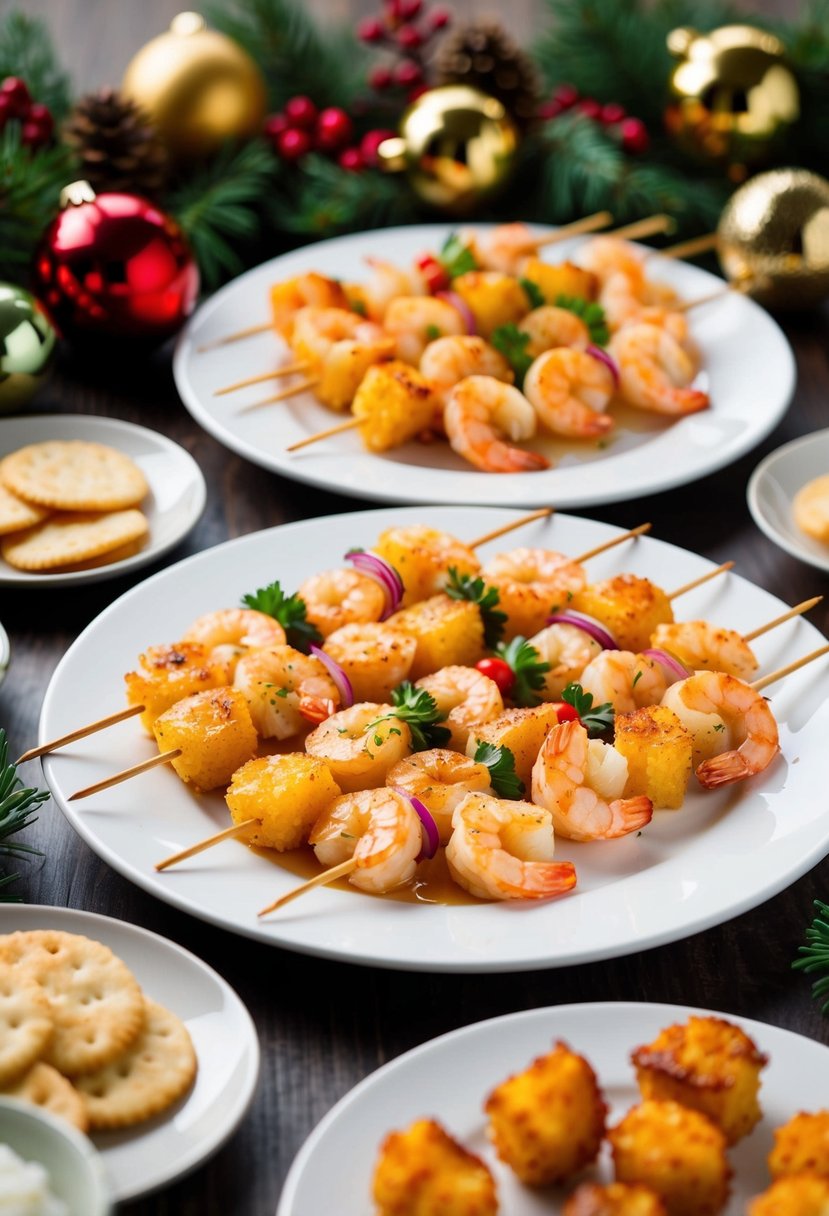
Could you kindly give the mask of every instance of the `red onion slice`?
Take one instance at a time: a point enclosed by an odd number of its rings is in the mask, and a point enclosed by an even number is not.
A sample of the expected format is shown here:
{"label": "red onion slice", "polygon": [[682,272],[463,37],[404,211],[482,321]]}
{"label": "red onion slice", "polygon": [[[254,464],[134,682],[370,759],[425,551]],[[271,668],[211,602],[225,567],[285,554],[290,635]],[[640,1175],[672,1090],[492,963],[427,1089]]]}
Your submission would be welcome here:
{"label": "red onion slice", "polygon": [[327,670],[340,695],[341,707],[346,708],[353,706],[354,702],[353,688],[345,671],[321,648],[312,643],[309,647],[310,653],[320,660]]}
{"label": "red onion slice", "polygon": [[672,683],[689,678],[693,673],[670,651],[659,648],[650,648],[641,652],[642,656],[654,660],[664,671],[670,683]]}
{"label": "red onion slice", "polygon": [[441,299],[456,309],[460,315],[464,323],[468,335],[476,335],[477,329],[475,318],[471,309],[464,299],[456,292],[448,291],[439,291],[435,293],[435,298]]}
{"label": "red onion slice", "polygon": [[380,619],[385,620],[395,612],[399,606],[404,590],[402,579],[393,566],[380,556],[361,549],[355,549],[345,553],[345,559],[351,562],[357,570],[378,582],[384,591],[386,598],[386,606]]}
{"label": "red onion slice", "polygon": [[572,610],[566,610],[547,617],[545,624],[563,623],[582,629],[586,633],[604,649],[611,650],[619,649],[616,641],[603,625],[595,617]]}
{"label": "red onion slice", "polygon": [[587,353],[608,368],[612,376],[614,383],[614,389],[618,390],[620,379],[620,375],[618,366],[616,362],[608,352],[602,348],[595,345],[590,345],[585,349]]}
{"label": "red onion slice", "polygon": [[424,859],[430,859],[434,857],[440,844],[440,835],[434,819],[431,814],[422,802],[399,787],[394,786],[395,791],[408,801],[420,819],[423,838],[423,846],[415,861],[419,862]]}

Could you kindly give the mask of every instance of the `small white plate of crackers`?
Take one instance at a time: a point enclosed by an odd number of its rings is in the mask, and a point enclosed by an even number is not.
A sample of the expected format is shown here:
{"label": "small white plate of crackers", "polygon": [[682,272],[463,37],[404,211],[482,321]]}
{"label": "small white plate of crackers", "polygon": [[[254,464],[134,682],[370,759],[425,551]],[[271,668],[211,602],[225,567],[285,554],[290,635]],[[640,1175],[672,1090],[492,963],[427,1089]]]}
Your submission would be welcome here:
{"label": "small white plate of crackers", "polygon": [[159,433],[124,421],[85,415],[31,415],[0,420],[0,585],[40,586],[94,581],[121,574],[155,560],[179,542],[200,518],[206,499],[206,485],[198,465],[183,448]]}
{"label": "small white plate of crackers", "polygon": [[139,927],[95,914],[47,906],[0,906],[0,1092],[42,1106],[86,1132],[101,1154],[114,1201],[122,1202],[146,1195],[186,1175],[222,1146],[243,1118],[252,1099],[259,1073],[260,1053],[255,1026],[239,997],[215,971],[176,944]]}
{"label": "small white plate of crackers", "polygon": [[829,428],[794,440],[773,451],[755,469],[748,484],[747,497],[749,508],[756,524],[771,541],[796,558],[819,569],[829,571]]}

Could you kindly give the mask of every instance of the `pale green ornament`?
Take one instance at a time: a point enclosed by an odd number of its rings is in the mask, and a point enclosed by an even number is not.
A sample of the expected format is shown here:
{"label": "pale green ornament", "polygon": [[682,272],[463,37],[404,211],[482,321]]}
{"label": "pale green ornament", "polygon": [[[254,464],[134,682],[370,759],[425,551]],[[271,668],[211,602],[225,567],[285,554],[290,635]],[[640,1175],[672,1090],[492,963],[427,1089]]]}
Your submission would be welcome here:
{"label": "pale green ornament", "polygon": [[9,283],[0,283],[0,413],[11,413],[25,406],[48,375],[57,341],[55,330],[34,297],[19,286]]}

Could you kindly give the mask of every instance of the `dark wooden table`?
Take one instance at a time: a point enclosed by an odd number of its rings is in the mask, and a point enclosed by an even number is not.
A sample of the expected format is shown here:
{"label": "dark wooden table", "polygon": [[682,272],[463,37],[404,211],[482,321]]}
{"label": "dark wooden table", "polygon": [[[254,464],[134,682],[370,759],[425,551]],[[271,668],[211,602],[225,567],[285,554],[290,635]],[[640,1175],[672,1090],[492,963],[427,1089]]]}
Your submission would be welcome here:
{"label": "dark wooden table", "polygon": [[[323,1114],[360,1079],[388,1059],[442,1032],[486,1017],[549,1004],[589,1000],[628,999],[690,1003],[760,1019],[827,1041],[829,1025],[810,998],[808,980],[789,969],[817,897],[829,898],[829,864],[826,860],[782,895],[731,922],[675,944],[604,963],[506,976],[428,975],[355,968],[271,949],[199,922],[154,900],[111,870],[75,835],[58,812],[46,805],[28,839],[46,852],[42,863],[29,870],[20,890],[29,902],[81,908],[134,922],[172,938],[216,967],[237,990],[254,1016],[263,1049],[263,1074],[252,1109],[238,1133],[214,1159],[181,1183],[128,1209],[135,1214],[272,1216],[286,1172],[300,1144]],[[167,560],[172,561],[232,537],[288,521],[353,509],[361,504],[283,480],[232,455],[199,429],[179,401],[173,384],[168,350],[130,370],[65,355],[55,377],[36,402],[39,411],[95,414],[125,419],[157,429],[186,447],[200,464],[210,489],[206,513],[192,534]],[[795,402],[781,426],[759,449],[722,472],[670,493],[582,514],[625,526],[644,518],[654,520],[656,536],[717,560],[736,559],[738,572],[790,603],[829,590],[826,576],[790,558],[760,535],[744,503],[747,478],[761,456],[786,440],[829,424],[829,316],[816,312],[784,323],[798,359],[799,381]],[[1,590],[0,617],[11,637],[13,656],[8,678],[0,690],[0,723],[7,727],[13,756],[34,743],[42,698],[56,663],[82,628],[147,570],[135,577],[53,592]],[[825,633],[829,609],[823,604],[810,618]],[[38,780],[35,764],[26,775]]]}

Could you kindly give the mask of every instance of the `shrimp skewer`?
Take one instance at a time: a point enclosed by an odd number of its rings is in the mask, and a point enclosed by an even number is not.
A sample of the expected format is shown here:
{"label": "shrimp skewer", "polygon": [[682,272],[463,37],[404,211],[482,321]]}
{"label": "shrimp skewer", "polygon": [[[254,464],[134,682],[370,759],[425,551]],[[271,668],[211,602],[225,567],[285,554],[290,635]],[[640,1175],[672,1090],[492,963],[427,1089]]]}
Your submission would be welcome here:
{"label": "shrimp skewer", "polygon": [[499,225],[487,232],[481,233],[474,232],[461,233],[461,240],[470,248],[477,263],[483,270],[493,270],[510,275],[518,275],[526,258],[536,253],[542,248],[554,245],[577,236],[597,231],[613,222],[611,212],[601,211],[564,226],[545,236],[536,236],[524,223],[512,223]]}
{"label": "shrimp skewer", "polygon": [[606,435],[614,426],[613,418],[603,412],[614,392],[614,377],[608,367],[585,351],[569,347],[556,347],[539,355],[527,371],[524,382],[524,394],[535,410],[541,423],[551,432],[572,438],[585,439]]}
{"label": "shrimp skewer", "polygon": [[518,448],[508,441],[531,439],[536,431],[536,412],[517,389],[486,376],[469,376],[452,389],[445,409],[444,420],[450,444],[457,453],[483,471],[506,473],[538,471],[549,467],[549,462],[543,455]]}
{"label": "shrimp skewer", "polygon": [[609,350],[619,367],[620,393],[629,404],[651,412],[670,415],[686,415],[707,408],[710,403],[707,393],[689,387],[696,373],[695,365],[688,353],[668,331],[653,324],[639,323],[623,326],[611,339]]}

